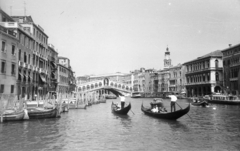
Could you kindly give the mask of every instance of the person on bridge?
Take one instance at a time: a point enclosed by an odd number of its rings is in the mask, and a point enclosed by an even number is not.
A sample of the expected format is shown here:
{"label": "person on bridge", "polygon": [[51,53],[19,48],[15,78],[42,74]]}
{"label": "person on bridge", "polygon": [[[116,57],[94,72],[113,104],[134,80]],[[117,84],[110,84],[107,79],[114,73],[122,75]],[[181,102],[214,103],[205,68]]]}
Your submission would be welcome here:
{"label": "person on bridge", "polygon": [[126,97],[119,95],[121,103],[121,109],[123,109],[125,104],[125,98]]}
{"label": "person on bridge", "polygon": [[169,95],[169,96],[171,99],[171,105],[170,103],[171,107],[171,113],[173,109],[175,113],[176,108],[175,105],[176,107],[175,103],[176,105],[177,97],[174,95]]}

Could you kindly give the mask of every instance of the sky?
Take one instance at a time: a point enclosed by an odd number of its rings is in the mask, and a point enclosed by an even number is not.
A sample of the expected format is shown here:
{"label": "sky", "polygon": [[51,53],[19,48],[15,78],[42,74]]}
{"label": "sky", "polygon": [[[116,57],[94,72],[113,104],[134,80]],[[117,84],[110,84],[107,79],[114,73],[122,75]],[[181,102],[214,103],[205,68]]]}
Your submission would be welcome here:
{"label": "sky", "polygon": [[8,14],[14,16],[22,16],[25,14],[32,17],[34,22],[42,27],[49,37],[48,42],[54,45],[60,55],[70,59],[71,65],[77,76],[84,75],[96,75],[120,72],[125,73],[141,68],[158,70],[163,69],[164,62],[163,62],[166,49],[168,47],[171,55],[172,65],[182,64],[188,61],[192,60],[216,50],[222,50],[228,48],[230,44],[235,45],[240,43],[240,0],[157,0],[0,0],[0,7]]}

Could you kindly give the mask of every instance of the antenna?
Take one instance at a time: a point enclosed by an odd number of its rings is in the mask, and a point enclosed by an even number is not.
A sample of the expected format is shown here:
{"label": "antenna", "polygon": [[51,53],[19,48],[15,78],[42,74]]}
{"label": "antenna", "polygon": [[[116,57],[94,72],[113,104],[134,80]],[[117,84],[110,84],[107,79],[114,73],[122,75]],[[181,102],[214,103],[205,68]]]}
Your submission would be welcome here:
{"label": "antenna", "polygon": [[24,16],[26,16],[26,2],[24,0]]}
{"label": "antenna", "polygon": [[12,17],[12,6],[10,6],[10,14]]}

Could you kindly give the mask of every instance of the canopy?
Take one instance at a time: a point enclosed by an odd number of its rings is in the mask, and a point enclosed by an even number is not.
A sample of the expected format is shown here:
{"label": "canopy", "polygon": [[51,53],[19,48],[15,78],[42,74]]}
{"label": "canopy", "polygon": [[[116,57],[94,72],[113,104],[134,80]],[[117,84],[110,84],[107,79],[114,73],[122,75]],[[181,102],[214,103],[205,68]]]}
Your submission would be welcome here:
{"label": "canopy", "polygon": [[41,77],[42,82],[46,83],[46,79],[45,79],[44,75],[40,74],[40,79]]}

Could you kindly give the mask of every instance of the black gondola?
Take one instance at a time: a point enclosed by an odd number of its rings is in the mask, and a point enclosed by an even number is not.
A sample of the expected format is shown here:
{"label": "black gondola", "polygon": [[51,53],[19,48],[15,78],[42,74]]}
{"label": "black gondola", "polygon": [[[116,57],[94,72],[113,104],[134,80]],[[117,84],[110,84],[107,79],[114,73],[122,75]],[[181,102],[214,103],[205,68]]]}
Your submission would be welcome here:
{"label": "black gondola", "polygon": [[191,105],[196,106],[198,106],[205,107],[209,105],[207,101],[202,101],[198,102],[192,102]]}
{"label": "black gondola", "polygon": [[114,113],[122,115],[126,115],[129,111],[131,108],[131,103],[128,104],[128,106],[126,106],[122,109],[118,110],[118,106],[112,102],[111,108],[113,113]]}
{"label": "black gondola", "polygon": [[142,103],[141,109],[145,114],[150,116],[162,119],[175,120],[176,120],[181,117],[188,113],[190,109],[190,103],[185,109],[181,109],[174,112],[161,112],[155,113],[151,111],[151,108],[145,108]]}

